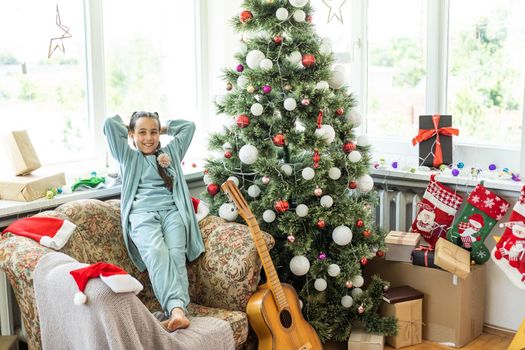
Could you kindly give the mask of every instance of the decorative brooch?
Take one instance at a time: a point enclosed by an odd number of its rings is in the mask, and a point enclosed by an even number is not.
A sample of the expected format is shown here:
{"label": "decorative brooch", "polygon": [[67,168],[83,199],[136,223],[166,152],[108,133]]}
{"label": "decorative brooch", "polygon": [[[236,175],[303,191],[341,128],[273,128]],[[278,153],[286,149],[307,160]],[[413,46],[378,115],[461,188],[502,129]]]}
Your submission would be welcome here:
{"label": "decorative brooch", "polygon": [[166,153],[160,153],[157,157],[158,164],[163,168],[168,168],[171,162],[171,160],[170,156]]}

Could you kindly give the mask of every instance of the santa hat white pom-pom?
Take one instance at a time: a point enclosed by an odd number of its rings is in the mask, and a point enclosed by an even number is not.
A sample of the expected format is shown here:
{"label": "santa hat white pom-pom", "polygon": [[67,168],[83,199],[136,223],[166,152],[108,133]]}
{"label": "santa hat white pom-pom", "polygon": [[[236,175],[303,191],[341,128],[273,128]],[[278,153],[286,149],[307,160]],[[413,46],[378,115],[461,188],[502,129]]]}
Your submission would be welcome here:
{"label": "santa hat white pom-pom", "polygon": [[502,223],[500,223],[499,226],[501,228],[505,227],[506,226]]}
{"label": "santa hat white pom-pom", "polygon": [[74,295],[74,304],[76,305],[80,305],[85,304],[87,300],[87,297],[81,290]]}

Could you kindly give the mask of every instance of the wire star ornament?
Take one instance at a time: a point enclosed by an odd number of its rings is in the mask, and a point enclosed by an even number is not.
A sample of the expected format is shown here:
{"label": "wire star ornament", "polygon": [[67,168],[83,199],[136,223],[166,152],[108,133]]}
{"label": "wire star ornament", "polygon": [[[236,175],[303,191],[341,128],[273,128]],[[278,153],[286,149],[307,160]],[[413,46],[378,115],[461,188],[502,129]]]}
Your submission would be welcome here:
{"label": "wire star ornament", "polygon": [[329,9],[329,11],[327,23],[331,23],[330,22],[334,17],[337,18],[343,25],[343,19],[342,15],[341,8],[346,2],[348,0],[322,0],[322,1]]}
{"label": "wire star ornament", "polygon": [[48,52],[48,60],[57,49],[61,51],[65,54],[65,47],[63,41],[63,39],[71,38],[73,36],[69,32],[70,28],[62,24],[59,11],[58,4],[56,6],[56,24],[63,32],[61,36],[51,38],[50,40]]}

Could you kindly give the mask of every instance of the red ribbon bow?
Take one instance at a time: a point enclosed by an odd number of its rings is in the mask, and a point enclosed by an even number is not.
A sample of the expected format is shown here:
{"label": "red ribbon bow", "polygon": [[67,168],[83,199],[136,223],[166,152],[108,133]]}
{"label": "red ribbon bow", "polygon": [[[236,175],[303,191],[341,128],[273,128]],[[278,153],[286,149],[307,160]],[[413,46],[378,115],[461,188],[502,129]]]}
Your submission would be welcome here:
{"label": "red ribbon bow", "polygon": [[425,267],[428,267],[428,252],[430,251],[434,251],[434,248],[430,246],[420,245],[419,247],[414,250],[419,251],[424,251],[424,259]]}
{"label": "red ribbon bow", "polygon": [[440,134],[448,136],[459,136],[459,130],[455,128],[449,127],[438,128],[440,120],[440,115],[433,115],[432,119],[434,127],[433,129],[419,129],[419,133],[413,138],[412,143],[414,145],[421,142],[429,139],[436,135],[436,139],[435,154],[433,162],[433,166],[437,168],[443,163],[442,150],[440,140]]}

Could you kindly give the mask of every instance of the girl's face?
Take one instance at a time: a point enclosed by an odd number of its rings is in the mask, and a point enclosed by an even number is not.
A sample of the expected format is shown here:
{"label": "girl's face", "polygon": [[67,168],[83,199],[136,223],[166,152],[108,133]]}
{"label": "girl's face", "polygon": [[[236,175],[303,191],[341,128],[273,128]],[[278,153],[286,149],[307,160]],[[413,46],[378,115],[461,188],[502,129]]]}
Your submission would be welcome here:
{"label": "girl's face", "polygon": [[157,120],[153,118],[146,117],[142,117],[137,119],[134,130],[129,131],[129,136],[132,137],[135,145],[144,155],[149,155],[154,154],[159,146],[160,141],[159,139],[160,135],[159,124]]}

